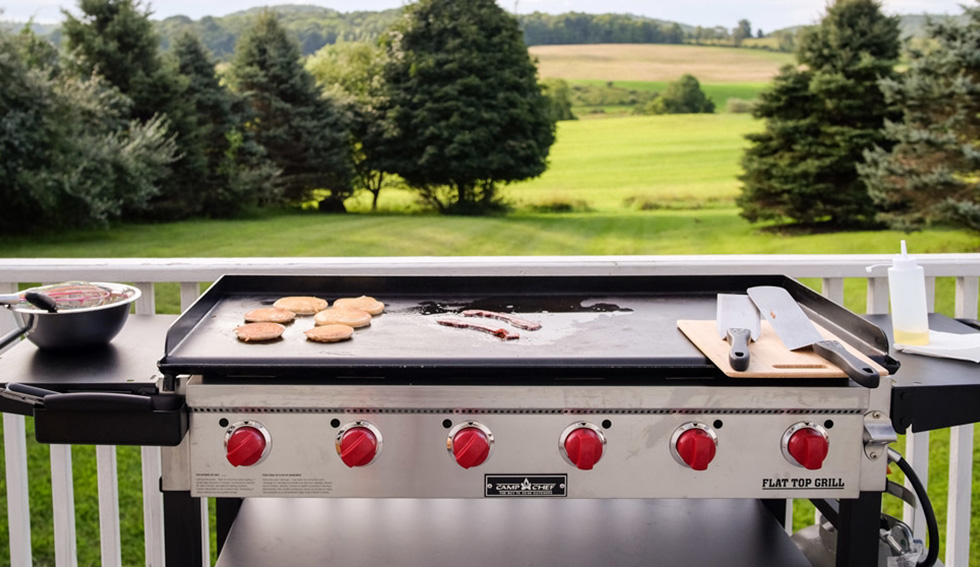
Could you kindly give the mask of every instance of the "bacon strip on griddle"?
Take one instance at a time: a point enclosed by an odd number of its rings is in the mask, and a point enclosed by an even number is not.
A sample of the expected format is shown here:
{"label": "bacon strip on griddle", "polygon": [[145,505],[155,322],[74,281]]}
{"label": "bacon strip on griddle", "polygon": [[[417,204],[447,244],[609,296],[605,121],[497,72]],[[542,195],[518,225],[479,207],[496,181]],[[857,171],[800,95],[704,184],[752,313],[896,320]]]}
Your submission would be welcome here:
{"label": "bacon strip on griddle", "polygon": [[485,310],[474,309],[462,311],[462,315],[466,317],[483,317],[497,319],[505,322],[515,327],[531,331],[540,330],[541,324],[519,318],[509,314]]}
{"label": "bacon strip on griddle", "polygon": [[521,338],[519,334],[502,328],[497,328],[471,323],[456,319],[438,319],[437,323],[441,325],[457,328],[466,329],[472,329],[491,334],[499,338],[506,340],[513,340]]}

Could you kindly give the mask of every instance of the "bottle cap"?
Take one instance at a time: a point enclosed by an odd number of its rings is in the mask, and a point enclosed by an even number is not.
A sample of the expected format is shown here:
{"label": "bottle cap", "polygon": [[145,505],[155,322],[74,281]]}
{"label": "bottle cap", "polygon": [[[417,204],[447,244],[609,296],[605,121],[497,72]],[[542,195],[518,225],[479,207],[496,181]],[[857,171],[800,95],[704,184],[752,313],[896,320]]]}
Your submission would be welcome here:
{"label": "bottle cap", "polygon": [[901,254],[893,257],[893,267],[896,269],[914,269],[918,266],[916,258],[908,257],[906,241],[902,239],[901,244]]}

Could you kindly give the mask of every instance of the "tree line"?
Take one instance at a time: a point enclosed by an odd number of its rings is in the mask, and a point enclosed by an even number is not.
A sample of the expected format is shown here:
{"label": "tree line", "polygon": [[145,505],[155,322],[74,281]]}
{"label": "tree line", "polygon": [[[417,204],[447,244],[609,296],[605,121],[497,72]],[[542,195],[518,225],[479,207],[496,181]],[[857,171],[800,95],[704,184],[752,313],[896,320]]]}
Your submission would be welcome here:
{"label": "tree line", "polygon": [[798,64],[784,67],[769,88],[762,93],[754,115],[765,121],[764,131],[748,136],[750,145],[743,158],[742,193],[736,201],[749,221],[789,219],[804,224],[820,223],[841,228],[886,226],[907,230],[945,221],[980,231],[980,62],[975,58],[980,41],[980,5],[965,7],[964,19],[931,21],[926,27],[925,48],[910,44],[906,52],[909,67],[903,73],[895,69],[901,54],[899,18],[884,16],[877,0],[835,0],[819,24],[801,34],[796,55]]}
{"label": "tree line", "polygon": [[[742,46],[745,39],[763,36],[762,30],[753,30],[748,20],[742,19],[732,28],[721,26],[708,27],[683,25],[673,22],[626,14],[591,14],[575,12],[552,14],[534,12],[516,16],[527,45],[622,43],[651,44],[698,44]],[[302,54],[308,57],[325,46],[344,42],[377,41],[402,14],[402,8],[373,12],[369,11],[340,12],[329,8],[303,5],[284,5],[271,8],[279,17],[280,24],[297,40]],[[187,33],[197,36],[211,54],[220,61],[229,61],[234,52],[236,41],[251,24],[252,20],[266,8],[254,8],[219,17],[207,16],[194,20],[186,16],[174,16],[152,22],[160,40],[160,47],[168,51],[178,38]],[[792,51],[795,32],[781,31],[773,34],[778,40],[767,45],[769,49]],[[64,36],[63,30],[56,26],[32,25],[36,32],[58,45]]]}
{"label": "tree line", "polygon": [[496,189],[503,183],[534,177],[545,171],[559,110],[540,84],[516,20],[490,0],[474,0],[463,6],[452,0],[422,0],[413,4],[377,43],[343,44],[311,61],[307,70],[299,47],[272,12],[260,11],[236,43],[234,55],[219,80],[213,58],[194,34],[182,34],[164,54],[146,9],[136,0],[79,0],[79,17],[65,11],[62,51],[25,29],[17,34],[0,33],[0,151],[0,196],[6,204],[0,223],[2,232],[105,223],[113,218],[171,220],[195,216],[227,217],[254,205],[298,204],[316,199],[323,211],[341,211],[354,190],[380,191],[386,177],[397,176],[439,211],[457,213],[484,212],[502,207]]}

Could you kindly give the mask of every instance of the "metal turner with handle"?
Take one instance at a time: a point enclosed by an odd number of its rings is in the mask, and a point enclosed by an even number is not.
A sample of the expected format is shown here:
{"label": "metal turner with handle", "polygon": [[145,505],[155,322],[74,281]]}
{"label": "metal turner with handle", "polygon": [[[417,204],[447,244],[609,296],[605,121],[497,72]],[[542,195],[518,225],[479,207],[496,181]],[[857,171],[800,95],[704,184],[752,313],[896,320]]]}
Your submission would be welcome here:
{"label": "metal turner with handle", "polygon": [[749,343],[758,339],[760,332],[760,314],[756,307],[747,295],[718,294],[716,319],[719,336],[730,343],[729,362],[732,369],[739,372],[747,370],[750,362]]}
{"label": "metal turner with handle", "polygon": [[875,388],[879,385],[880,375],[869,364],[852,354],[837,340],[825,340],[796,301],[785,288],[774,286],[759,286],[747,289],[749,296],[789,350],[797,350],[811,345],[815,353],[842,369],[852,380],[864,387]]}

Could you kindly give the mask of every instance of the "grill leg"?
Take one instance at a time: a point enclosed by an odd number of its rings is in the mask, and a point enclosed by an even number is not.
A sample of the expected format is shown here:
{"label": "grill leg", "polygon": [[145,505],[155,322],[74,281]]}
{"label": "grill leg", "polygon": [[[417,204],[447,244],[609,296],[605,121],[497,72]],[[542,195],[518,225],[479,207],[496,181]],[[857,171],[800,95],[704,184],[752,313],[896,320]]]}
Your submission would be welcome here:
{"label": "grill leg", "polygon": [[765,508],[771,512],[775,517],[779,524],[785,528],[787,501],[784,499],[762,499],[761,501]]}
{"label": "grill leg", "polygon": [[202,547],[203,543],[201,525],[201,506],[200,499],[191,497],[189,491],[172,492],[163,492],[163,502],[165,545],[166,567],[203,567]]}
{"label": "grill leg", "polygon": [[878,545],[881,505],[881,494],[876,492],[861,492],[857,499],[840,499],[837,553],[836,567],[876,567],[878,563]]}
{"label": "grill leg", "polygon": [[220,554],[235,519],[243,503],[243,499],[239,498],[216,498],[216,533],[217,553]]}

